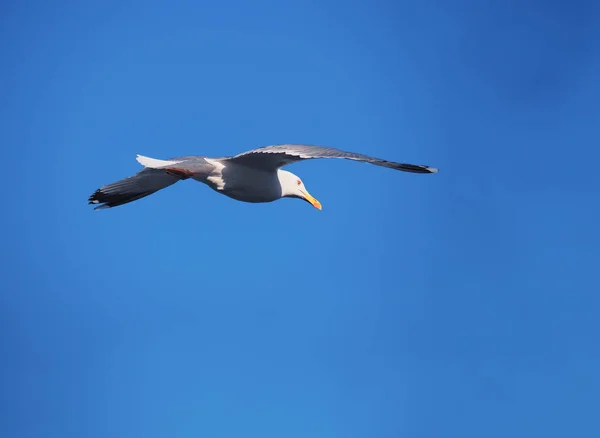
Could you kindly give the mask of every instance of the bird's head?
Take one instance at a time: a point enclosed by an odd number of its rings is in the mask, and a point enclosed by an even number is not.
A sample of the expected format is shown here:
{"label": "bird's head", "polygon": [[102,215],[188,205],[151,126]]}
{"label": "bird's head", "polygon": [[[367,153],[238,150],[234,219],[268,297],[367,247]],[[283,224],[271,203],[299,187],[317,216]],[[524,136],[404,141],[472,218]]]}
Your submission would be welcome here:
{"label": "bird's head", "polygon": [[311,195],[308,192],[303,182],[299,177],[288,171],[282,170],[278,170],[278,176],[282,191],[282,197],[298,198],[306,201],[316,208],[320,210],[322,209],[320,202]]}

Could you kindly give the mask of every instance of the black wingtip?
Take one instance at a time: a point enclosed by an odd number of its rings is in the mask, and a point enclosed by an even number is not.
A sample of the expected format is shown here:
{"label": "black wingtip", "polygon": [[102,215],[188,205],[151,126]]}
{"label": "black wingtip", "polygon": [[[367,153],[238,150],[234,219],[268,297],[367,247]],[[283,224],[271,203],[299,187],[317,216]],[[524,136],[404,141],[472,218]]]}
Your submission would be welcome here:
{"label": "black wingtip", "polygon": [[425,174],[436,173],[440,170],[426,165],[416,165],[403,163],[399,165],[398,169],[401,170],[408,172]]}
{"label": "black wingtip", "polygon": [[93,194],[89,196],[88,201],[88,205],[97,205],[103,202],[101,198],[103,197],[103,194],[100,189],[97,189]]}
{"label": "black wingtip", "polygon": [[88,201],[88,205],[95,205],[94,210],[99,210],[113,207],[111,203],[112,199],[109,199],[108,195],[98,188],[93,194],[89,196]]}

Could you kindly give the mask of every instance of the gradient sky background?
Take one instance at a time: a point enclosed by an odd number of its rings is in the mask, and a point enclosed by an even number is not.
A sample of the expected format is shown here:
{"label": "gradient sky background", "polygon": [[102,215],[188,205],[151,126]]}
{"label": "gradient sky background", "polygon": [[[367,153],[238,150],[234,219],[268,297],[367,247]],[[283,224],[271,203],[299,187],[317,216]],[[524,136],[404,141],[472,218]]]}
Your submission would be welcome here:
{"label": "gradient sky background", "polygon": [[[3,2],[0,8],[0,142],[3,154],[0,332],[0,437],[262,437],[600,437],[597,413],[600,404],[599,231],[598,179],[600,100],[600,3],[555,1],[303,1],[151,1],[53,2],[41,1]],[[189,154],[229,155],[260,146],[287,142],[322,144],[388,159],[440,167],[438,175],[415,175],[342,160],[304,161],[291,167],[323,205],[321,212],[296,199],[255,206],[233,201],[189,180],[132,204],[95,213],[86,199],[96,188],[139,171],[136,153],[158,158]]]}

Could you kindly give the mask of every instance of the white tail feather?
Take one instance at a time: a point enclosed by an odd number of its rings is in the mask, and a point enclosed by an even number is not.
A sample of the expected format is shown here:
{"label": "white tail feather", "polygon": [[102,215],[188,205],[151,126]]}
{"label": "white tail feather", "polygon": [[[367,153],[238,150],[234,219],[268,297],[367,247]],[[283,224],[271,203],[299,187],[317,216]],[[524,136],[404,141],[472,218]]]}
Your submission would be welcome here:
{"label": "white tail feather", "polygon": [[163,160],[146,157],[138,154],[136,159],[139,163],[148,168],[152,168],[157,169],[172,166],[181,162],[182,161],[177,161]]}

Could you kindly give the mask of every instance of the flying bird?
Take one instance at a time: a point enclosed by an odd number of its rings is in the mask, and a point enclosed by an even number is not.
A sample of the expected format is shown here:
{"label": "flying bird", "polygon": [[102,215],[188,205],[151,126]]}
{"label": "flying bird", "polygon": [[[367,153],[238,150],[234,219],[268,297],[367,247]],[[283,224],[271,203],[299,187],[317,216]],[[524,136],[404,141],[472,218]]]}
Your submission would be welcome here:
{"label": "flying bird", "polygon": [[136,174],[116,182],[100,187],[89,198],[89,204],[96,204],[95,210],[115,207],[140,199],[176,183],[181,180],[192,179],[207,185],[217,192],[236,200],[252,203],[272,202],[285,197],[305,200],[320,211],[322,207],[320,202],[309,193],[300,177],[281,168],[290,164],[305,160],[321,158],[335,158],[352,160],[412,173],[436,173],[438,169],[423,165],[417,165],[394,162],[328,147],[294,144],[285,144],[257,148],[231,157],[212,158],[201,156],[183,156],[164,160],[138,155],[136,160],[145,167]]}

